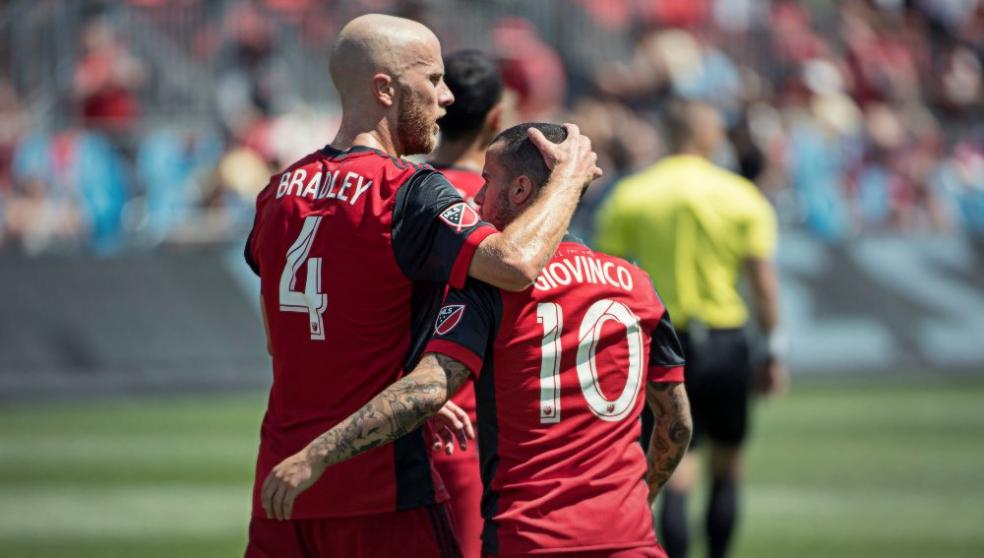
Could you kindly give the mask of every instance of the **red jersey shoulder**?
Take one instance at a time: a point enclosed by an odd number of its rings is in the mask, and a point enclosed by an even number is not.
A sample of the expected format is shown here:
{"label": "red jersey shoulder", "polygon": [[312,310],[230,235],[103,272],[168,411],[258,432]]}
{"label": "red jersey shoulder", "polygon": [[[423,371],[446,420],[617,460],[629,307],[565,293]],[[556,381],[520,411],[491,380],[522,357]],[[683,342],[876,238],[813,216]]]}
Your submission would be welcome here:
{"label": "red jersey shoulder", "polygon": [[[290,185],[290,179],[294,171],[298,169],[304,169],[306,174],[308,169],[319,161],[322,154],[319,150],[307,155],[296,161],[284,169],[270,176],[266,187],[261,190],[257,197],[257,205],[268,201],[272,198],[281,199],[284,195],[286,190]],[[299,184],[302,186],[301,191],[303,191],[303,184]]]}
{"label": "red jersey shoulder", "polygon": [[291,199],[311,203],[327,200],[346,203],[353,206],[363,199],[366,193],[373,189],[384,199],[390,199],[395,191],[405,184],[412,175],[421,170],[429,170],[430,166],[417,164],[367,148],[346,152],[335,151],[325,148],[304,157],[271,178],[270,183],[258,199],[258,203],[272,199]]}

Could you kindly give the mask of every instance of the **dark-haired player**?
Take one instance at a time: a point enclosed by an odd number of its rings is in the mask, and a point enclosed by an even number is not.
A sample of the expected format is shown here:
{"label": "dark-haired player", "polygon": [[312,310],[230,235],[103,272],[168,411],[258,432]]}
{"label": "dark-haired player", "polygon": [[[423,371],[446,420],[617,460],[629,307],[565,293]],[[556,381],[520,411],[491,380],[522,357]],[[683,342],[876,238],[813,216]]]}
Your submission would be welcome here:
{"label": "dark-haired player", "polygon": [[247,258],[260,277],[262,304],[267,323],[274,378],[262,427],[247,556],[444,556],[458,552],[443,503],[447,496],[430,463],[427,446],[420,431],[338,467],[291,509],[263,505],[263,480],[279,461],[303,448],[310,439],[339,422],[415,366],[447,284],[462,286],[468,274],[517,291],[529,285],[560,241],[582,187],[597,173],[589,141],[578,133],[559,147],[536,136],[547,157],[558,160],[539,211],[500,232],[479,220],[442,175],[427,167],[409,164],[398,156],[432,151],[439,119],[453,99],[444,82],[439,40],[422,24],[391,16],[369,15],[354,19],[341,30],[331,53],[330,69],[343,109],[340,131],[330,145],[299,160],[275,177],[258,197],[256,219],[245,250]]}
{"label": "dark-haired player", "polygon": [[[503,110],[502,101],[503,86],[496,64],[479,50],[460,50],[444,57],[445,80],[456,101],[447,108],[447,112],[438,122],[441,128],[441,138],[430,164],[443,173],[466,201],[473,206],[475,197],[484,184],[481,172],[485,162],[486,149],[498,133]],[[480,511],[482,489],[477,448],[471,443],[467,448],[451,453],[440,452],[433,455],[434,464],[449,493],[455,528],[464,558],[479,558],[481,554],[481,541],[482,519]],[[468,415],[473,424],[477,423],[474,384],[470,380],[451,400]]]}
{"label": "dark-haired player", "polygon": [[454,52],[444,58],[446,82],[456,101],[447,108],[447,113],[438,121],[441,131],[441,139],[429,163],[446,176],[466,201],[474,205],[474,198],[485,182],[481,176],[486,150],[494,137],[499,133],[503,114],[503,84],[495,63],[480,51],[468,49]]}
{"label": "dark-haired player", "polygon": [[[517,294],[471,279],[463,289],[450,292],[435,322],[435,332],[418,367],[345,420],[275,468],[268,481],[268,506],[289,506],[294,497],[317,480],[327,466],[410,432],[474,374],[476,381],[483,482],[483,553],[496,556],[554,555],[619,557],[665,556],[655,537],[649,505],[685,452],[690,436],[690,418],[684,386],[682,351],[662,303],[644,271],[622,260],[593,251],[571,238],[562,242],[531,288]],[[552,141],[562,141],[565,130],[555,125],[529,124],[509,129],[498,136],[489,149],[483,174],[487,184],[477,198],[483,217],[504,228],[535,208],[549,170],[526,134],[533,125]],[[647,461],[638,440],[644,393],[657,419]]]}

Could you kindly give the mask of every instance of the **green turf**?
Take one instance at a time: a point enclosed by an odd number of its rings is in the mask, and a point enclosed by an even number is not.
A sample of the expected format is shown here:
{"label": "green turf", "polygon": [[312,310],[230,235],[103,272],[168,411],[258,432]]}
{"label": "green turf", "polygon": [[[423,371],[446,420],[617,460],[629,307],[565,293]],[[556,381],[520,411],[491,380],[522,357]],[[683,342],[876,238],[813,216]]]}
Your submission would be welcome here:
{"label": "green turf", "polygon": [[[744,512],[735,551],[738,557],[866,557],[983,556],[984,546],[984,380],[951,384],[922,382],[836,387],[832,384],[797,387],[787,398],[758,405],[755,437],[750,449]],[[249,490],[263,400],[258,396],[9,405],[0,411],[0,557],[241,556],[248,518]]]}

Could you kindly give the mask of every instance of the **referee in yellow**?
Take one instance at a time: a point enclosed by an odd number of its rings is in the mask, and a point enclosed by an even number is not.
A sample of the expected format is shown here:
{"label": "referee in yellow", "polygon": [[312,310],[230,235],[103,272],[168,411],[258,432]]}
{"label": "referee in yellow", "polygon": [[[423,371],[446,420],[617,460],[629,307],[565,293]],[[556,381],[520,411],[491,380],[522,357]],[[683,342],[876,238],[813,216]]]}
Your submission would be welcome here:
{"label": "referee in yellow", "polygon": [[[686,360],[686,385],[694,421],[693,442],[662,494],[659,522],[662,542],[671,558],[686,557],[689,537],[686,519],[687,496],[696,486],[698,461],[693,451],[705,439],[709,442],[711,487],[705,523],[709,557],[725,557],[737,517],[737,484],[741,475],[742,445],[746,435],[750,392],[756,389],[768,395],[783,391],[787,377],[782,361],[784,341],[778,326],[778,280],[773,261],[777,240],[777,224],[774,209],[753,183],[709,161],[725,139],[724,123],[714,107],[697,102],[676,100],[665,112],[666,131],[673,153],[646,170],[619,181],[597,216],[597,249],[632,259],[650,274],[680,334]],[[747,274],[759,328],[768,340],[769,356],[759,374],[753,373],[746,327],[750,315],[737,286],[743,273]],[[646,438],[651,428],[651,419],[643,428]]]}

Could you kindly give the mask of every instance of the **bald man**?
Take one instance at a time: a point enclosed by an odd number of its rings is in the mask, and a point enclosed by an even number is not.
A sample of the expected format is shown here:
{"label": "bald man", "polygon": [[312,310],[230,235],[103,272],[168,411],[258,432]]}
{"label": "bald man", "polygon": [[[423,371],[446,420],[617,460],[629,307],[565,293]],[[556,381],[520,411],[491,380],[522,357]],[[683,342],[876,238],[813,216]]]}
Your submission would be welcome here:
{"label": "bald man", "polygon": [[305,447],[308,441],[341,421],[415,366],[434,324],[446,284],[461,288],[469,275],[506,290],[520,291],[530,287],[562,238],[583,187],[600,173],[589,141],[570,125],[568,140],[555,145],[538,133],[530,133],[552,173],[535,207],[500,232],[480,219],[439,172],[399,158],[433,149],[440,119],[454,99],[444,82],[440,43],[435,35],[417,22],[381,15],[365,15],[349,22],[340,32],[331,54],[330,73],[339,93],[343,112],[339,132],[331,144],[306,156],[275,176],[257,198],[256,219],[247,243],[245,258],[260,278],[262,306],[273,365],[273,384],[262,426],[247,556],[456,556],[459,552],[445,507],[446,491],[431,464],[423,434],[417,429],[394,444],[373,449],[337,467],[288,507],[263,507],[275,485],[267,477],[277,463]]}

